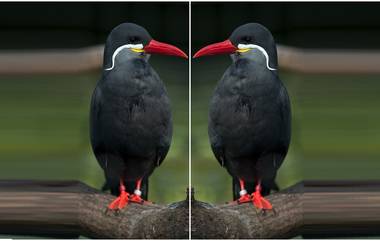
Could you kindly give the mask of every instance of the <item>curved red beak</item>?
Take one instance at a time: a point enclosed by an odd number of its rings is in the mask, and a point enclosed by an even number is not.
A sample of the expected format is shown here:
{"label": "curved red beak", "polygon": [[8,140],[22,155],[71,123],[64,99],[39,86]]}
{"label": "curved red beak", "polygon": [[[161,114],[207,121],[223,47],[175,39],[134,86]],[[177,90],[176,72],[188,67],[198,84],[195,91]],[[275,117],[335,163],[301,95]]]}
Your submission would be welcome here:
{"label": "curved red beak", "polygon": [[193,58],[195,58],[207,55],[227,54],[231,54],[235,52],[237,49],[232,43],[229,39],[226,40],[222,42],[212,44],[205,47],[196,52]]}
{"label": "curved red beak", "polygon": [[144,47],[144,51],[147,53],[153,53],[167,55],[179,56],[180,57],[185,58],[187,59],[188,57],[183,51],[176,47],[172,45],[156,41],[157,40],[151,40],[149,43],[149,44]]}

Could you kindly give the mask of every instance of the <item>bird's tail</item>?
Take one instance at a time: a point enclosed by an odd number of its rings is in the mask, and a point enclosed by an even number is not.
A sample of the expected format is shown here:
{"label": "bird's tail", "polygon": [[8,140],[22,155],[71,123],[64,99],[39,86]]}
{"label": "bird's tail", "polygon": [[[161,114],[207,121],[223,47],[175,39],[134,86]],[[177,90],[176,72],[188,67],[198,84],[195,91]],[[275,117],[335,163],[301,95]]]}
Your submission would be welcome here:
{"label": "bird's tail", "polygon": [[[105,191],[110,190],[111,194],[117,196],[121,195],[120,194],[119,184],[119,180],[107,179],[106,180],[102,187],[102,191]],[[148,198],[148,177],[146,177],[142,179],[141,186],[141,193],[142,191],[141,198],[143,198],[145,200],[149,199]],[[136,181],[125,181],[124,184],[125,182],[126,191],[129,193],[133,194],[136,188]]]}
{"label": "bird's tail", "polygon": [[[271,191],[272,190],[277,191],[280,189],[274,180],[263,180],[261,183],[261,192],[263,196],[269,195]],[[238,178],[233,178],[233,185],[232,183],[233,189],[233,196],[234,200],[239,199],[240,197],[240,193],[239,195],[240,189],[240,183]],[[255,190],[256,183],[254,182],[245,182],[245,190],[246,188],[248,194],[250,194],[254,192]]]}

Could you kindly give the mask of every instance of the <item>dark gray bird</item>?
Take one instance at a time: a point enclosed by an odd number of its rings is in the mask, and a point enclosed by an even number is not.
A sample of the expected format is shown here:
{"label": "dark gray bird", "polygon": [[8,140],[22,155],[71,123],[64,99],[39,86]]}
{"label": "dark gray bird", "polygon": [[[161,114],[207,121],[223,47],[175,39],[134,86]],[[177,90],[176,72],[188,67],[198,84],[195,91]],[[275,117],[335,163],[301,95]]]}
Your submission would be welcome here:
{"label": "dark gray bird", "polygon": [[95,155],[105,174],[106,184],[110,189],[113,195],[120,195],[110,204],[109,209],[121,209],[129,202],[143,203],[147,199],[148,191],[148,178],[156,167],[162,163],[169,149],[172,135],[172,121],[170,105],[165,86],[148,62],[150,53],[172,55],[187,58],[186,54],[175,46],[155,41],[143,27],[130,23],[123,23],[113,29],[109,35],[105,46],[102,76],[93,93],[90,114],[90,132],[92,148]]}
{"label": "dark gray bird", "polygon": [[251,202],[258,208],[271,209],[272,205],[262,196],[269,194],[271,189],[275,188],[275,179],[277,171],[286,156],[290,142],[291,130],[291,117],[289,97],[286,89],[278,75],[277,53],[275,42],[269,30],[257,23],[248,23],[235,29],[228,40],[207,46],[197,52],[194,57],[226,53],[231,54],[232,64],[225,72],[222,78],[218,83],[211,100],[209,115],[209,136],[212,149],[219,163],[228,170],[229,174],[233,177],[233,194],[238,203]]}

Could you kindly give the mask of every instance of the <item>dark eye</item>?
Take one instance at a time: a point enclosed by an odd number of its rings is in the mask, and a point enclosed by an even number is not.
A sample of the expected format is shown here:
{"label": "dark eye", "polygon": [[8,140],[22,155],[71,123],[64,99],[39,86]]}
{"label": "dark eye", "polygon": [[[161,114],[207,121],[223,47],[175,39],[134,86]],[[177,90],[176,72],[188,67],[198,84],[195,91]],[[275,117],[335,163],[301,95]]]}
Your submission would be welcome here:
{"label": "dark eye", "polygon": [[252,37],[250,36],[245,36],[241,39],[246,42],[251,42],[252,41]]}
{"label": "dark eye", "polygon": [[129,36],[129,40],[131,43],[135,43],[139,41],[139,38],[135,36],[131,36],[130,38]]}

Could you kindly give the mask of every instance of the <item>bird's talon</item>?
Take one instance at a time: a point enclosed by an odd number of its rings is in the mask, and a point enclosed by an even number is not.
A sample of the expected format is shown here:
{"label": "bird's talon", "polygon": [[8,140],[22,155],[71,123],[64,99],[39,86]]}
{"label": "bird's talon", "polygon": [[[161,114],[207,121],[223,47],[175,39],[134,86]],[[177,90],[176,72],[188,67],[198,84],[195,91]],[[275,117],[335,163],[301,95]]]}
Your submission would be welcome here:
{"label": "bird's talon", "polygon": [[237,201],[238,204],[247,203],[245,202],[249,202],[253,199],[251,199],[251,195],[247,194],[245,194],[241,196]]}
{"label": "bird's talon", "polygon": [[111,203],[108,207],[108,209],[112,210],[116,210],[116,211],[121,209],[125,207],[128,203],[130,198],[130,194],[129,193],[124,191],[125,192],[121,192],[119,197],[118,197],[112,202]]}
{"label": "bird's talon", "polygon": [[252,193],[252,195],[246,194],[242,195],[240,198],[235,201],[238,205],[239,204],[250,202],[257,208],[261,210],[272,210],[273,208],[269,201],[263,197],[259,191],[255,191],[257,192]]}
{"label": "bird's talon", "polygon": [[252,201],[255,207],[259,208],[257,209],[267,210],[271,210],[273,208],[269,201],[262,196],[260,192],[256,192],[252,194]]}
{"label": "bird's talon", "polygon": [[134,194],[133,193],[130,197],[129,201],[132,202],[142,204],[146,201],[142,199],[141,196]]}

